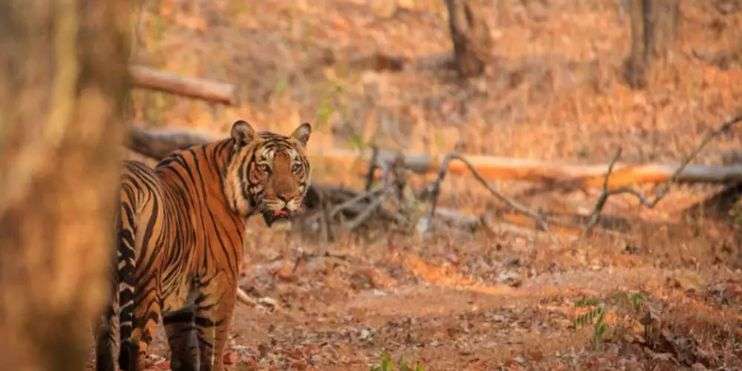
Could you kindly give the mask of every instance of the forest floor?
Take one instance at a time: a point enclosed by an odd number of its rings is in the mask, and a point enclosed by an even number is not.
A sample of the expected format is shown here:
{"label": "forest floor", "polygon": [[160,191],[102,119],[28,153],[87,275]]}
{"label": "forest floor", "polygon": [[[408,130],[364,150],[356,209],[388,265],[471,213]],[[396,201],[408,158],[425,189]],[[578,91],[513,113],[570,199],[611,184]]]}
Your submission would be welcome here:
{"label": "forest floor", "polygon": [[[484,77],[462,82],[439,62],[452,50],[442,0],[324,1],[199,1],[161,0],[142,2],[132,60],[183,74],[238,83],[243,103],[234,107],[217,106],[158,93],[135,91],[133,100],[134,120],[152,126],[182,126],[224,134],[237,117],[271,130],[286,131],[307,120],[315,126],[308,150],[318,154],[328,148],[367,148],[370,144],[412,152],[439,154],[451,151],[587,163],[606,162],[620,145],[626,162],[676,162],[696,145],[704,133],[740,109],[742,86],[742,11],[738,1],[682,2],[677,49],[651,73],[647,90],[631,90],[622,79],[622,65],[628,51],[628,17],[617,1],[499,1],[484,8],[495,43],[492,64]],[[372,226],[355,233],[340,233],[333,242],[323,243],[281,225],[268,229],[260,219],[252,222],[241,288],[267,305],[238,305],[226,360],[233,370],[270,369],[365,370],[380,363],[387,352],[393,362],[423,365],[426,370],[555,369],[618,369],[742,368],[742,204],[726,215],[690,217],[682,210],[720,189],[712,186],[678,186],[653,210],[644,209],[629,197],[612,197],[604,212],[623,221],[618,227],[586,237],[568,233],[543,233],[499,223],[498,204],[471,180],[450,178],[444,186],[440,205],[488,217],[488,227],[472,232],[441,228],[429,234]],[[535,208],[585,216],[597,197],[598,191],[549,189],[498,181],[497,189]],[[696,162],[716,164],[741,161],[742,133],[739,127],[710,144]],[[357,188],[363,180],[314,171],[314,180]],[[167,352],[159,336],[151,362],[152,369],[168,369]],[[402,60],[401,68],[388,61]]]}
{"label": "forest floor", "polygon": [[[667,225],[626,235],[578,239],[558,239],[507,232],[441,233],[422,239],[386,232],[372,243],[354,235],[327,245],[305,242],[288,230],[267,232],[258,220],[251,230],[256,235],[240,286],[262,304],[252,307],[238,303],[226,360],[234,370],[268,369],[365,370],[380,363],[384,353],[409,365],[422,364],[426,370],[551,369],[619,369],[738,368],[742,362],[742,280],[740,272],[739,240],[727,225]],[[151,362],[154,370],[168,368],[164,339],[159,336]]]}

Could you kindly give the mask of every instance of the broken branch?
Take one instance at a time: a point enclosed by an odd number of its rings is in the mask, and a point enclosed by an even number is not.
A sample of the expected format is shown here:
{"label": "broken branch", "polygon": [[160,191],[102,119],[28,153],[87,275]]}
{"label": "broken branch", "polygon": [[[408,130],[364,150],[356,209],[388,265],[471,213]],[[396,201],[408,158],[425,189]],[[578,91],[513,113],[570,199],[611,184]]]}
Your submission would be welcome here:
{"label": "broken branch", "polygon": [[549,230],[545,220],[542,216],[523,205],[506,197],[490,186],[488,182],[482,177],[476,169],[466,158],[454,153],[451,153],[445,156],[438,173],[438,177],[434,183],[432,188],[432,205],[428,216],[428,220],[431,226],[434,217],[441,184],[445,177],[449,164],[453,160],[458,160],[465,164],[470,172],[480,184],[481,184],[494,196],[510,208],[533,219],[541,230]]}
{"label": "broken branch", "polygon": [[[367,206],[361,213],[349,222],[345,223],[345,227],[352,232],[354,230],[368,220],[373,213],[381,204],[385,200],[388,195],[388,192],[384,192],[370,202]],[[386,191],[386,188],[383,189]]]}
{"label": "broken branch", "polygon": [[206,79],[184,77],[168,72],[156,70],[148,67],[140,66],[130,66],[129,71],[133,84],[135,87],[159,91],[228,105],[232,105],[236,104],[236,89],[234,85]]}
{"label": "broken branch", "polygon": [[616,162],[619,158],[622,152],[622,148],[619,147],[611,161],[608,168],[603,184],[603,190],[596,203],[591,213],[588,221],[585,228],[584,233],[589,233],[599,220],[601,212],[610,194],[609,186],[609,179],[613,171],[614,166]]}
{"label": "broken branch", "polygon": [[737,116],[721,124],[718,128],[707,133],[699,144],[690,153],[685,156],[680,165],[667,180],[659,185],[657,190],[651,200],[639,191],[628,186],[615,189],[609,189],[609,179],[612,173],[614,164],[621,154],[620,147],[613,159],[605,176],[603,184],[603,190],[597,201],[584,230],[584,234],[588,234],[598,221],[607,200],[610,196],[620,194],[630,194],[637,198],[641,205],[647,208],[654,208],[668,193],[671,185],[677,182],[682,172],[689,164],[712,139],[725,132],[730,130],[733,126],[742,120],[742,116]]}

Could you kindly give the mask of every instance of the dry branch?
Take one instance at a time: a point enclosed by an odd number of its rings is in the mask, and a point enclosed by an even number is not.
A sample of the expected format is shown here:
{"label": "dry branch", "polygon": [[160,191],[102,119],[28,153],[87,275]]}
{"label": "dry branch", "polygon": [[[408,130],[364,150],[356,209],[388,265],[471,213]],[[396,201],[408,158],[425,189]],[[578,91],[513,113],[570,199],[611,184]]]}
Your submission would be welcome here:
{"label": "dry branch", "polygon": [[506,197],[490,186],[487,182],[478,172],[472,164],[465,158],[456,154],[452,153],[445,156],[443,161],[439,170],[437,180],[433,183],[432,192],[432,204],[427,219],[431,226],[434,218],[441,184],[444,179],[449,168],[449,164],[452,160],[456,160],[460,161],[466,165],[468,169],[475,178],[481,184],[494,196],[501,201],[506,204],[509,208],[529,217],[536,221],[538,227],[543,230],[549,229],[546,222],[542,216],[526,207]]}
{"label": "dry branch", "polygon": [[338,213],[344,210],[356,205],[364,200],[374,198],[378,194],[382,193],[386,189],[383,187],[378,187],[371,190],[361,193],[334,207],[329,214],[331,218],[335,217]]}
{"label": "dry branch", "polygon": [[355,218],[345,223],[345,227],[350,231],[354,230],[367,221],[372,214],[378,209],[381,204],[388,196],[388,192],[382,192],[379,196],[374,198]]}
{"label": "dry branch", "polygon": [[742,120],[742,116],[737,116],[721,124],[718,128],[707,133],[699,144],[688,154],[684,158],[680,165],[665,182],[659,185],[652,198],[646,196],[638,190],[630,187],[622,187],[615,189],[609,189],[609,179],[612,175],[613,166],[621,154],[621,149],[619,149],[610,164],[603,183],[603,190],[597,201],[584,230],[585,235],[589,233],[598,221],[608,198],[613,195],[627,193],[637,198],[641,205],[647,208],[654,208],[668,193],[671,185],[677,182],[684,170],[689,164],[711,140],[725,132],[729,131],[736,124]]}
{"label": "dry branch", "polygon": [[609,165],[603,184],[603,188],[602,192],[597,201],[591,213],[588,221],[585,228],[585,233],[589,233],[599,220],[601,212],[610,194],[610,191],[608,187],[610,177],[613,171],[614,166],[616,162],[620,156],[622,152],[622,148],[619,148],[612,159]]}
{"label": "dry branch", "polygon": [[134,87],[160,91],[183,96],[200,99],[208,101],[230,105],[236,104],[236,89],[234,85],[206,79],[196,78],[184,77],[168,72],[156,70],[148,67],[140,66],[130,66],[129,71]]}

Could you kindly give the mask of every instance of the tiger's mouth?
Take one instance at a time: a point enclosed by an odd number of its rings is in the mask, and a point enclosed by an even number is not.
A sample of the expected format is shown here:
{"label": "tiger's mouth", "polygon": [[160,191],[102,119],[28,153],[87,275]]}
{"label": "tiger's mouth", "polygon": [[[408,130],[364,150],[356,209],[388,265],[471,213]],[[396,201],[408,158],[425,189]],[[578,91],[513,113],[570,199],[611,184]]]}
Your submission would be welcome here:
{"label": "tiger's mouth", "polygon": [[272,226],[273,223],[280,220],[285,220],[291,217],[293,213],[285,207],[278,210],[272,210],[268,208],[263,209],[262,213],[261,213],[268,227]]}

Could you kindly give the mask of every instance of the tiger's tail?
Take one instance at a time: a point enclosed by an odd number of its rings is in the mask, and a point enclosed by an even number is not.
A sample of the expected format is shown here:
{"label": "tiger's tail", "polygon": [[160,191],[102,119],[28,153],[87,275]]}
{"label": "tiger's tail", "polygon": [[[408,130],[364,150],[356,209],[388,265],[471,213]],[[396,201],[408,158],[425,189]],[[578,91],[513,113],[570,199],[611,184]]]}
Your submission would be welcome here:
{"label": "tiger's tail", "polygon": [[134,222],[132,205],[124,201],[121,206],[121,216],[117,236],[117,255],[116,280],[118,284],[117,290],[119,307],[119,332],[120,338],[119,365],[122,370],[130,370],[134,365],[138,352],[138,345],[131,341],[134,321],[135,282],[134,278],[135,268],[135,246],[136,226]]}
{"label": "tiger's tail", "polygon": [[[110,273],[110,283],[109,300],[104,312],[98,319],[95,331],[96,347],[95,351],[96,357],[96,371],[115,371],[116,356],[119,352],[117,337],[119,333],[118,331],[116,314],[118,291],[116,266],[117,262],[115,249],[111,249],[109,273]],[[118,228],[119,222],[118,214],[114,225]]]}

